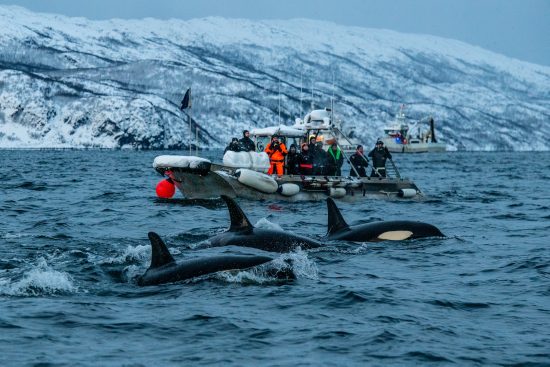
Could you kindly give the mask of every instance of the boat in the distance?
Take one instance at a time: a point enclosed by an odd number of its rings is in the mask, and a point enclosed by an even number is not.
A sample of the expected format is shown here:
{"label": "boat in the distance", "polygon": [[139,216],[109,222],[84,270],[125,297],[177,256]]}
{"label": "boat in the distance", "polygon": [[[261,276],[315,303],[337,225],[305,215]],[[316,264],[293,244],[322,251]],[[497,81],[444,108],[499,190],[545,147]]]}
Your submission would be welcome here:
{"label": "boat in the distance", "polygon": [[[349,152],[356,142],[349,138],[336,126],[332,123],[332,114],[330,109],[312,111],[302,119],[297,119],[294,126],[282,125],[250,130],[250,134],[256,145],[256,151],[244,152],[226,151],[221,162],[213,162],[204,158],[193,156],[179,156],[165,155],[156,157],[152,166],[158,173],[169,178],[185,197],[191,199],[206,199],[217,198],[221,195],[257,200],[312,201],[324,200],[329,197],[346,201],[355,201],[368,197],[385,196],[395,196],[407,198],[415,197],[421,193],[412,180],[402,177],[393,161],[389,160],[386,166],[388,177],[362,177],[317,175],[311,176],[285,174],[280,176],[267,174],[270,164],[268,155],[263,151],[273,135],[278,135],[288,149],[292,143],[299,147],[313,136],[327,147],[336,142],[343,152],[346,162],[349,158]],[[343,141],[349,146],[347,150],[343,145]]]}
{"label": "boat in the distance", "polygon": [[438,152],[446,152],[446,144],[442,142],[438,142],[435,135],[435,125],[433,117],[425,118],[410,124],[404,113],[404,106],[402,105],[396,116],[394,122],[384,128],[384,137],[381,139],[390,152],[401,153],[415,153]]}

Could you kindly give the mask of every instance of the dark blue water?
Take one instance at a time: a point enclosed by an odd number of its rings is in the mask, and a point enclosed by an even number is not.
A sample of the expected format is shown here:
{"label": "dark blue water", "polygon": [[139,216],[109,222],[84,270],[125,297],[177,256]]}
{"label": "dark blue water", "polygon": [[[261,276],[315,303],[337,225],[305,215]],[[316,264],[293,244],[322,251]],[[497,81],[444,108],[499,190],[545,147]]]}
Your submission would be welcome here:
{"label": "dark blue water", "polygon": [[[222,202],[157,201],[153,191],[159,179],[150,165],[158,152],[109,151],[0,151],[0,365],[200,365],[333,366],[454,364],[459,365],[550,365],[550,153],[452,153],[395,157],[400,167],[426,193],[426,199],[413,201],[372,199],[356,204],[338,204],[351,225],[382,219],[422,220],[438,226],[449,238],[370,244],[342,244],[318,251],[273,256],[294,259],[295,282],[282,282],[245,272],[210,276],[184,283],[140,288],[134,279],[148,267],[150,249],[146,233],[152,229],[164,237],[177,260],[226,252],[260,253],[249,249],[193,249],[198,243],[228,227],[228,214]],[[326,233],[326,203],[269,203],[240,200],[242,207],[256,225],[281,228],[312,237]]]}

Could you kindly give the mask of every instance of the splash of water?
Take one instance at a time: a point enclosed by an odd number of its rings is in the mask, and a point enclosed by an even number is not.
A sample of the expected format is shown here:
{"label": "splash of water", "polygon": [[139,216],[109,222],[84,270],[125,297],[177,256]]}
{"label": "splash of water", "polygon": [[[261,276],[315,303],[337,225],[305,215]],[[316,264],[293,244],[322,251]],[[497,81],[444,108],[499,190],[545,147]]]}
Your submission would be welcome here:
{"label": "splash of water", "polygon": [[57,271],[49,266],[44,258],[40,258],[37,265],[33,267],[30,271],[26,273],[22,279],[14,282],[8,279],[0,281],[0,294],[15,296],[38,296],[58,294],[75,293],[78,289],[70,275],[64,272]]}

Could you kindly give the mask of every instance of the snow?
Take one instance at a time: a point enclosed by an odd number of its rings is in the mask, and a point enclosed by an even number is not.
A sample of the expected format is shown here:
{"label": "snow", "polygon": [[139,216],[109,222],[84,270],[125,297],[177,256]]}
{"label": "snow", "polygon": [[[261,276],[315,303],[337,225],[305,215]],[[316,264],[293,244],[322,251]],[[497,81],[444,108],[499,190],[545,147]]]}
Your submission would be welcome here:
{"label": "snow", "polygon": [[156,156],[153,163],[153,168],[161,167],[176,168],[197,168],[198,164],[203,163],[201,162],[211,163],[210,160],[203,158],[195,156],[188,156],[166,155]]}
{"label": "snow", "polygon": [[289,126],[283,125],[274,126],[263,128],[258,128],[250,130],[250,134],[253,136],[266,136],[281,135],[289,137],[299,137],[304,135],[305,131],[302,129],[294,128]]}
{"label": "snow", "polygon": [[[525,149],[526,145],[538,150],[550,150],[550,144],[542,132],[550,130],[550,68],[514,59],[458,41],[433,36],[346,26],[306,19],[257,21],[213,17],[186,21],[150,19],[94,21],[51,14],[34,13],[17,6],[0,6],[0,148],[89,147],[116,148],[153,148],[222,147],[245,129],[262,131],[278,120],[279,108],[283,125],[291,125],[311,109],[329,107],[334,96],[334,118],[342,120],[344,132],[352,131],[366,145],[382,134],[383,126],[390,122],[402,103],[406,104],[406,113],[413,121],[434,115],[438,137],[452,149]],[[192,121],[177,108],[187,87],[193,87]]]}

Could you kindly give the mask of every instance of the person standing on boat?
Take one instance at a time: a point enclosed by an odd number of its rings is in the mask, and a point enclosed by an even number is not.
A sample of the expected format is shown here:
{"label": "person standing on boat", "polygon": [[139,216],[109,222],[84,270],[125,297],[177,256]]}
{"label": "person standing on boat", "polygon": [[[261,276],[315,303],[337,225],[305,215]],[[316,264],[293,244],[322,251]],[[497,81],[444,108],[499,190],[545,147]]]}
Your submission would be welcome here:
{"label": "person standing on boat", "polygon": [[295,144],[291,144],[288,154],[286,158],[287,163],[286,166],[286,173],[290,175],[297,175],[299,174],[298,163],[298,157],[299,155]]}
{"label": "person standing on boat", "polygon": [[284,143],[279,143],[278,136],[274,135],[271,139],[271,141],[266,147],[264,151],[268,154],[270,161],[270,167],[267,174],[272,174],[283,175],[284,163],[284,159],[288,152]]}
{"label": "person standing on boat", "polygon": [[308,146],[310,154],[313,154],[315,150],[316,146],[316,136],[312,135],[309,139],[309,146]]}
{"label": "person standing on boat", "polygon": [[373,168],[371,172],[371,177],[386,177],[386,170],[385,165],[387,159],[392,159],[392,156],[388,149],[384,145],[382,141],[378,140],[374,149],[369,152],[368,157],[371,157],[372,159]]}
{"label": "person standing on boat", "polygon": [[234,137],[229,145],[225,148],[224,153],[224,155],[227,151],[240,152],[241,150],[241,149],[238,138]]}
{"label": "person standing on boat", "polygon": [[314,166],[313,175],[327,175],[327,165],[328,159],[327,152],[324,151],[323,146],[323,142],[318,140],[311,152],[313,159],[313,164]]}
{"label": "person standing on boat", "polygon": [[309,176],[313,174],[313,156],[310,151],[308,143],[304,142],[301,147],[301,151],[298,155],[297,159],[299,174],[306,176]]}
{"label": "person standing on boat", "polygon": [[334,142],[328,150],[327,155],[327,172],[326,172],[328,176],[341,176],[341,168],[343,164],[343,155],[341,151],[336,142]]}
{"label": "person standing on boat", "polygon": [[359,174],[359,177],[366,177],[366,169],[369,162],[367,158],[363,155],[364,150],[362,145],[358,145],[354,154],[350,158],[350,164],[356,169],[350,168],[350,176],[355,177]]}
{"label": "person standing on boat", "polygon": [[244,130],[243,133],[243,138],[240,139],[241,148],[245,151],[247,152],[250,151],[256,151],[254,142],[249,138],[250,134],[248,130]]}

